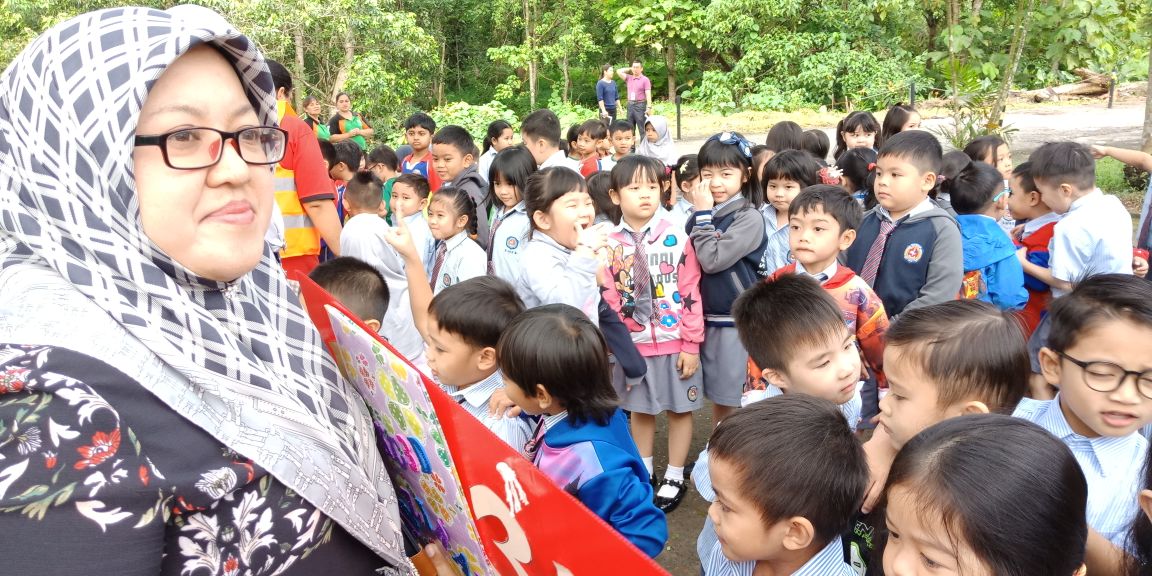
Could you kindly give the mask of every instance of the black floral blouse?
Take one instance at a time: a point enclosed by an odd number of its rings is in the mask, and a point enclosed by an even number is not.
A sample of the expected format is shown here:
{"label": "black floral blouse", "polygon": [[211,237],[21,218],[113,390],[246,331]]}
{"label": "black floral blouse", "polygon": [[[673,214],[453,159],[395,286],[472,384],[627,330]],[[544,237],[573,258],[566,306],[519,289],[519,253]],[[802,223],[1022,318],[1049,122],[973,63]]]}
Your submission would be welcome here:
{"label": "black floral blouse", "polygon": [[256,465],[221,444],[164,405],[130,377],[95,359],[61,348],[0,345],[0,535],[0,572],[7,574],[209,575],[336,574],[373,574],[386,563],[345,532],[341,527]]}

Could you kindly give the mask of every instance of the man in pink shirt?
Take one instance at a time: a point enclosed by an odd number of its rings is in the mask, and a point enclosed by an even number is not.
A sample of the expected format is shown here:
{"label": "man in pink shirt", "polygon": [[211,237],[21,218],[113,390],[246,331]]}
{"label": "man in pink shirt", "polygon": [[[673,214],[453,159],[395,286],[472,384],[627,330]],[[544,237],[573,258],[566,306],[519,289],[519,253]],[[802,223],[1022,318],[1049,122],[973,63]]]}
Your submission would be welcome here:
{"label": "man in pink shirt", "polygon": [[633,124],[634,130],[639,131],[640,136],[643,137],[647,106],[651,99],[651,81],[642,73],[643,69],[642,64],[638,59],[632,62],[631,68],[620,68],[617,73],[626,80],[628,102],[626,119]]}

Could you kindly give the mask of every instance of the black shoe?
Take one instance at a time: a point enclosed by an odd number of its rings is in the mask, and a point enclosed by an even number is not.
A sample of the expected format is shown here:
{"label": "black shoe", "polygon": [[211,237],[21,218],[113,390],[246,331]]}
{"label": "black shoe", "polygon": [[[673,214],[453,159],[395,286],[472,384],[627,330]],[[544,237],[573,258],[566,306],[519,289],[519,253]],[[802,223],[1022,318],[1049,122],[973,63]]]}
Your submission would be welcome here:
{"label": "black shoe", "polygon": [[678,481],[665,478],[656,491],[659,492],[659,489],[666,485],[671,486],[677,489],[676,495],[671,498],[663,498],[659,496],[654,496],[654,502],[658,508],[667,514],[670,513],[680,504],[687,492],[687,487],[685,481]]}

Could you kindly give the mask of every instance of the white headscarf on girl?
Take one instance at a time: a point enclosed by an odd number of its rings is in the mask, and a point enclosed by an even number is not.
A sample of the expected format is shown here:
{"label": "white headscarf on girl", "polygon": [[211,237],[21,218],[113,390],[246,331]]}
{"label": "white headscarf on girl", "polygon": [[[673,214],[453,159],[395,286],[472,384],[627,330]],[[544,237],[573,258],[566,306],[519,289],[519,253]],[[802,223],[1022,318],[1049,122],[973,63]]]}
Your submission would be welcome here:
{"label": "white headscarf on girl", "polygon": [[339,375],[268,249],[255,270],[230,283],[201,279],[159,250],[142,231],[133,165],[134,138],[140,110],[154,81],[181,55],[198,44],[212,45],[233,65],[262,125],[276,125],[276,107],[272,79],[255,45],[212,10],[183,6],[166,11],[137,8],[118,8],[89,13],[57,25],[33,41],[0,77],[0,342],[62,346],[99,358],[133,377],[174,411],[270,472],[394,566],[405,566],[395,495],[375,445],[373,427],[359,396]]}
{"label": "white headscarf on girl", "polygon": [[649,116],[646,120],[646,124],[650,124],[658,135],[658,142],[652,143],[647,140],[644,126],[639,127],[639,142],[636,147],[636,153],[659,160],[669,167],[674,165],[680,157],[669,132],[668,121],[662,116]]}

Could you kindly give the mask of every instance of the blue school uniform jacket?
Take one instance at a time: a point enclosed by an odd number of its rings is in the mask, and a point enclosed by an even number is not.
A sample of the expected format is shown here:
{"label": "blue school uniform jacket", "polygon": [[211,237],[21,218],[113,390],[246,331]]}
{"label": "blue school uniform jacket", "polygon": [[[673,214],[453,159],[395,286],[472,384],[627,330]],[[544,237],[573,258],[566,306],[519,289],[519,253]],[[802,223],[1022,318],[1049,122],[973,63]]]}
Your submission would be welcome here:
{"label": "blue school uniform jacket", "polygon": [[627,420],[621,411],[616,410],[605,426],[589,420],[575,426],[570,416],[557,423],[545,433],[535,456],[535,464],[559,486],[571,494],[633,544],[651,557],[658,556],[669,537],[665,514],[653,504],[653,492],[647,471],[631,437]]}
{"label": "blue school uniform jacket", "polygon": [[985,215],[968,214],[956,216],[960,227],[963,245],[965,280],[964,287],[969,288],[969,277],[980,277],[970,294],[963,294],[992,304],[1003,310],[1017,310],[1023,308],[1028,300],[1023,269],[1016,255],[1016,246],[995,220]]}
{"label": "blue school uniform jacket", "polygon": [[[942,209],[934,206],[899,219],[885,246],[873,288],[881,299],[890,318],[898,315],[907,308],[917,308],[956,299],[963,281],[963,251],[959,229],[955,219]],[[845,253],[845,264],[858,274],[862,271],[870,248],[878,236],[882,217],[879,205],[866,214],[860,226],[856,240]]]}

